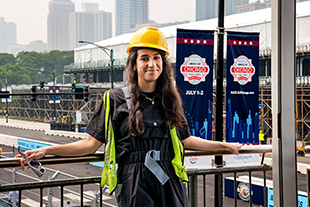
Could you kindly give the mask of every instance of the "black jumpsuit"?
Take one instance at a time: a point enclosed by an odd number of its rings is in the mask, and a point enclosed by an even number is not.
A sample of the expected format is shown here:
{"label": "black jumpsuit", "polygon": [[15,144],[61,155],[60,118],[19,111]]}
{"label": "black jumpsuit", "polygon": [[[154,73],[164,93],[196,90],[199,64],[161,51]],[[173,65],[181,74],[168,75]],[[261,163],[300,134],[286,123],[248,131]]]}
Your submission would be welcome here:
{"label": "black jumpsuit", "polygon": [[[122,185],[120,193],[116,198],[119,206],[124,207],[132,206],[139,207],[179,207],[188,206],[187,201],[185,186],[177,176],[171,163],[174,156],[174,152],[170,135],[166,133],[163,121],[163,111],[160,107],[156,98],[154,105],[148,100],[141,96],[140,107],[143,113],[145,132],[141,137],[129,137],[128,116],[129,114],[128,109],[122,89],[115,89],[110,92],[112,121],[115,134],[116,148],[116,154],[118,165],[118,184]],[[95,112],[87,128],[86,132],[101,142],[105,143],[104,126],[104,107],[102,102]],[[150,150],[160,150],[160,161],[157,162],[169,177],[169,179],[163,186],[154,175],[144,164],[146,153]],[[179,137],[182,141],[190,136],[189,130],[179,130]],[[150,93],[149,96],[153,97],[154,93]]]}

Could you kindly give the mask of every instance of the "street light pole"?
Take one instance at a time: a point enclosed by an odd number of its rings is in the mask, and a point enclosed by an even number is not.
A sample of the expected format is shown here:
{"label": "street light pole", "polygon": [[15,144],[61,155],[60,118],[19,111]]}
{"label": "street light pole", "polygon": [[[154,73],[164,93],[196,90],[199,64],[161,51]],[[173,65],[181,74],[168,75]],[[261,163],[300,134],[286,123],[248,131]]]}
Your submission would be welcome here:
{"label": "street light pole", "polygon": [[54,105],[54,123],[56,123],[56,100],[55,102],[56,98],[56,94],[55,81],[55,72],[53,72],[53,87],[54,99],[53,97],[54,101],[53,99]]}
{"label": "street light pole", "polygon": [[53,71],[52,76],[53,77],[49,76],[52,74],[50,73],[45,72],[42,70],[37,70],[40,72],[46,75],[50,78],[52,78],[53,84],[53,92],[54,96],[53,94],[54,98],[53,96],[54,101],[53,99],[54,107],[54,115],[53,120],[55,124],[56,122],[56,100],[55,102],[56,98],[56,94],[55,91],[56,93],[55,83],[56,85],[55,80],[55,70]]}
{"label": "street light pole", "polygon": [[[216,135],[215,140],[221,142],[223,141],[223,88],[224,54],[224,35],[225,31],[224,26],[224,11],[225,0],[218,0],[218,34],[217,57],[217,65],[216,72],[217,70],[216,79]],[[223,206],[222,194],[223,190],[223,179],[222,174],[215,174],[214,183],[214,206],[219,207]],[[215,163],[217,167],[223,167],[223,156],[215,156]]]}
{"label": "street light pole", "polygon": [[[8,123],[8,98],[6,98],[6,123]],[[7,92],[7,86],[8,82],[7,81],[7,76],[5,79],[6,89]]]}
{"label": "street light pole", "polygon": [[[113,50],[114,49],[110,49],[103,46],[101,46],[92,42],[86,41],[80,40],[82,41],[78,41],[78,43],[86,43],[91,44],[95,46],[96,46],[101,49],[110,57],[111,65],[111,88],[113,88],[113,83],[114,81],[113,76],[114,70],[113,72],[114,68],[113,69],[114,65]],[[107,51],[110,51],[110,53],[109,55]]]}

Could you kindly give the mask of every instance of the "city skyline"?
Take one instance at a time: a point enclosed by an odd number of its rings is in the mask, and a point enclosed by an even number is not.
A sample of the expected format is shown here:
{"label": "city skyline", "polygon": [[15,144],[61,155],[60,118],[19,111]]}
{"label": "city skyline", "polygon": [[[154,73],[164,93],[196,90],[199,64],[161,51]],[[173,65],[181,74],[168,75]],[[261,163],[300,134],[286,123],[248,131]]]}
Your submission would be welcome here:
{"label": "city skyline", "polygon": [[[41,40],[46,43],[47,41],[47,26],[48,6],[49,0],[31,0],[27,1],[19,0],[0,0],[0,17],[4,17],[4,21],[16,23],[17,29],[17,44],[28,44],[32,41]],[[195,0],[171,0],[167,3],[165,0],[149,0],[149,19],[161,23],[165,23],[179,21],[190,20],[191,22],[195,21]],[[82,11],[82,3],[99,3],[99,9],[108,12],[112,12],[113,26],[113,37],[115,34],[115,2],[108,0],[72,0],[75,5],[75,11],[79,12]],[[163,8],[163,4],[164,2],[167,6]],[[176,4],[178,8],[174,7]]]}
{"label": "city skyline", "polygon": [[[21,0],[0,0],[0,17],[4,17],[4,22],[12,22],[16,24],[17,28],[17,44],[26,45],[33,41],[41,40],[47,44],[47,26],[48,4],[51,0],[31,0],[27,1]],[[188,21],[195,22],[195,6],[196,0],[171,0],[167,1],[161,0],[149,0],[149,20],[153,20],[159,23],[171,23],[177,21]],[[72,0],[75,5],[75,11],[78,12],[82,11],[82,3],[99,3],[99,9],[108,12],[112,12],[112,25],[113,31],[112,35],[115,36],[115,1],[107,0]],[[250,2],[257,1],[255,0],[250,0]]]}

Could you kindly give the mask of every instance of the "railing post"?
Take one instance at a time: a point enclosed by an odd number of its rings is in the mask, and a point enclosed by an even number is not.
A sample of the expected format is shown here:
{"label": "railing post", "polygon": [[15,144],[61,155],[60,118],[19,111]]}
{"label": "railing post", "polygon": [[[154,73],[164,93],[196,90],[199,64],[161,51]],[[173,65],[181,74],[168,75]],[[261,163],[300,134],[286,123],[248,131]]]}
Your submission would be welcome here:
{"label": "railing post", "polygon": [[[18,191],[13,191],[12,197],[12,201],[13,207],[16,207],[17,205],[17,201],[16,203],[17,199],[17,194],[16,192]],[[13,170],[13,183],[16,183],[17,181],[17,177],[16,173],[17,169],[15,167]],[[14,145],[12,149],[13,151],[13,157],[15,157],[15,149]]]}
{"label": "railing post", "polygon": [[189,186],[188,197],[189,199],[188,204],[189,202],[189,207],[197,207],[198,205],[198,192],[197,194],[198,190],[197,179],[197,175],[193,175],[195,176],[191,176],[189,177],[189,181],[188,188]]}
{"label": "railing post", "polygon": [[310,203],[310,168],[307,168],[307,194],[308,206]]}
{"label": "railing post", "polygon": [[[52,201],[53,194],[52,189],[53,188],[49,188],[48,199],[48,206],[52,207],[53,206]],[[56,179],[60,173],[60,171],[56,171],[53,175],[54,176],[49,176],[48,179],[48,181],[51,181]]]}

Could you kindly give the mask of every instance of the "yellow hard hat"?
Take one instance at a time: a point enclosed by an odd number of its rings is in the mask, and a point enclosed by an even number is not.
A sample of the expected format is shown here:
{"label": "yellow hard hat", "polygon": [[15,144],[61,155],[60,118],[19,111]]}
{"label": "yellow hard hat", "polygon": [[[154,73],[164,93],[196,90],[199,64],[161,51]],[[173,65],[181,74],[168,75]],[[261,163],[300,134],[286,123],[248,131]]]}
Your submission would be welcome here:
{"label": "yellow hard hat", "polygon": [[167,41],[163,33],[156,28],[154,27],[145,27],[138,30],[138,31],[134,33],[131,39],[128,47],[126,51],[129,54],[132,48],[135,47],[144,47],[153,48],[161,50],[165,52],[165,56],[166,58],[169,54]]}

